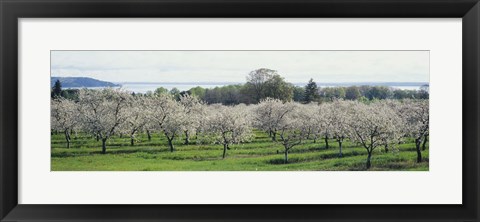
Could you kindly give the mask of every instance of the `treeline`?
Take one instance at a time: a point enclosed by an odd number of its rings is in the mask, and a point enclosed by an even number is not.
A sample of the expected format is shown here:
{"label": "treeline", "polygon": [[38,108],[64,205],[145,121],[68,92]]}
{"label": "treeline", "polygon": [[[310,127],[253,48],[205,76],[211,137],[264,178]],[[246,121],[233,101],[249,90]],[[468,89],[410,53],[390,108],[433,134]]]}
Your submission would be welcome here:
{"label": "treeline", "polygon": [[[429,94],[427,90],[416,90],[396,89],[385,86],[358,86],[340,87],[342,86],[320,88],[316,86],[316,91],[313,93],[308,93],[305,87],[291,85],[291,92],[282,97],[275,97],[283,101],[292,101],[304,103],[315,102],[330,102],[339,99],[358,101],[365,101],[391,99],[429,99]],[[180,93],[196,96],[209,104],[220,103],[226,105],[232,105],[244,103],[247,104],[254,104],[258,102],[250,96],[250,94],[244,85],[227,85],[229,86],[217,87],[211,89],[199,87],[193,88],[187,91],[183,91]],[[266,95],[265,97],[261,97],[261,99],[268,98]]]}
{"label": "treeline", "polygon": [[[336,87],[318,87],[312,78],[304,87],[294,85],[285,81],[283,77],[274,70],[263,68],[250,72],[247,76],[247,80],[245,84],[230,85],[212,88],[205,88],[198,86],[185,91],[181,91],[176,88],[169,90],[165,88],[161,87],[152,92],[148,92],[144,95],[156,95],[169,94],[178,100],[183,96],[187,94],[198,98],[208,104],[213,104],[220,103],[224,105],[249,104],[257,104],[262,100],[268,98],[272,98],[281,100],[285,102],[292,101],[303,103],[318,102],[329,102],[340,99],[344,100],[361,101],[365,101],[391,99],[429,99],[428,85],[422,87],[418,90],[405,90],[384,86],[352,86],[344,87],[340,86]],[[59,96],[75,100],[78,99],[78,90],[69,89],[67,90],[61,90],[61,83],[58,81],[52,89],[52,97]]]}
{"label": "treeline", "polygon": [[77,89],[62,89],[62,84],[59,79],[56,81],[55,81],[54,85],[51,90],[51,98],[62,97],[68,99],[74,100],[78,100],[78,96],[79,90]]}
{"label": "treeline", "polygon": [[279,99],[283,101],[292,101],[304,103],[317,102],[330,102],[339,99],[357,101],[362,101],[392,99],[429,99],[428,86],[424,86],[419,90],[408,90],[396,89],[385,86],[369,86],[327,87],[321,88],[317,86],[316,82],[312,79],[303,87],[294,85],[285,81],[275,70],[265,69],[263,68],[250,72],[247,77],[247,82],[243,84],[222,86],[209,89],[200,87],[194,87],[189,90],[181,92],[175,89],[170,91],[161,87],[154,92],[156,94],[169,93],[178,98],[182,95],[186,94],[196,96],[208,104],[220,103],[225,105],[248,104],[256,104],[263,99],[268,98]]}

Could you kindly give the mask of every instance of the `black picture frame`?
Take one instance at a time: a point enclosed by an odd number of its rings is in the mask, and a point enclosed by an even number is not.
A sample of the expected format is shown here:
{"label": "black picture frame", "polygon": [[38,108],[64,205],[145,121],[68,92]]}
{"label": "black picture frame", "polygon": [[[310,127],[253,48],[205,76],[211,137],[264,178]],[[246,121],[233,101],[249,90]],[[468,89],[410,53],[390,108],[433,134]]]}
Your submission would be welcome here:
{"label": "black picture frame", "polygon": [[[479,221],[479,188],[479,116],[480,32],[480,6],[477,0],[255,0],[145,0],[141,1],[129,0],[110,1],[106,0],[0,0],[0,45],[1,49],[0,102],[0,221],[7,221],[155,221],[330,221]],[[201,17],[224,18],[231,17],[290,18],[297,17],[310,18],[314,17],[385,18],[438,18],[451,17],[462,18],[463,50],[462,98],[463,120],[463,204],[459,205],[30,205],[18,204],[18,66],[18,18],[76,18],[78,17],[95,18],[150,17]]]}

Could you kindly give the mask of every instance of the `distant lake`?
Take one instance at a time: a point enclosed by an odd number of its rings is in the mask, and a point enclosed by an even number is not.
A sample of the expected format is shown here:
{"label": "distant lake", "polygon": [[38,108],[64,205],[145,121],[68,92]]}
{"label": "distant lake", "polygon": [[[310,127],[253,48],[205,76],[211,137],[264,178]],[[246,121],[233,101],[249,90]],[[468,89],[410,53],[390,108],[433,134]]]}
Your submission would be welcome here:
{"label": "distant lake", "polygon": [[[409,90],[420,90],[421,86],[419,85],[414,85],[410,86],[406,85],[397,86],[393,85],[389,86],[391,85],[385,85],[388,87],[395,88],[393,89]],[[329,87],[337,87],[335,86],[318,86],[322,88]],[[376,86],[381,86],[379,85],[373,85]],[[304,86],[305,84],[304,85],[300,85],[300,86]]]}
{"label": "distant lake", "polygon": [[[221,87],[221,86],[234,84],[236,83],[206,83],[198,84],[190,83],[186,84],[180,83],[119,83],[121,86],[121,88],[131,92],[140,93],[145,93],[149,91],[154,92],[157,88],[161,87],[165,88],[169,90],[176,88],[181,91],[186,91],[192,88],[199,86],[203,88],[210,88]],[[70,89],[77,89],[82,88],[97,89],[106,88],[104,87],[70,87]],[[119,87],[114,87],[117,88]]]}
{"label": "distant lake", "polygon": [[158,88],[161,87],[165,88],[169,90],[176,88],[181,91],[186,91],[192,88],[199,86],[203,88],[213,88],[226,85],[225,83],[214,83],[198,84],[188,83],[190,84],[174,83],[160,83],[156,84],[144,83],[122,83],[122,88],[127,89],[125,90],[132,91],[138,93],[145,93],[148,91],[154,91]]}
{"label": "distant lake", "polygon": [[[125,90],[137,93],[145,93],[149,91],[154,91],[158,88],[161,87],[165,88],[169,90],[176,88],[181,91],[186,91],[192,88],[199,86],[203,88],[213,88],[228,85],[241,84],[239,83],[201,83],[197,84],[193,83],[118,83],[122,85],[121,88],[125,89]],[[398,86],[388,84],[387,86],[394,88],[401,89],[406,90],[404,89],[411,90],[420,90],[421,85],[417,84],[411,85],[405,84],[401,84]],[[336,84],[334,85],[319,85],[320,88],[340,86]],[[376,84],[370,84],[372,83],[367,84],[363,83],[364,84],[350,84],[353,85],[378,85]],[[97,89],[104,87],[88,87],[86,88]],[[294,84],[297,86],[305,86],[305,84]],[[73,87],[69,89],[78,89],[78,87]],[[342,84],[342,86],[348,86],[348,84]]]}

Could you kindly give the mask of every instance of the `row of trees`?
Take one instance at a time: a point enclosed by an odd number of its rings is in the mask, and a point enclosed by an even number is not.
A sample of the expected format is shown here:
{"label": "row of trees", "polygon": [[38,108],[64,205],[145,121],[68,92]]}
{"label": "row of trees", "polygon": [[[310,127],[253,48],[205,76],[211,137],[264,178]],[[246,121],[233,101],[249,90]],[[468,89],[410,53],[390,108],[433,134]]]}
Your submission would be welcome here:
{"label": "row of trees", "polygon": [[[262,96],[262,99],[269,98],[276,98],[285,101],[293,101],[302,103],[319,102],[329,102],[340,99],[347,100],[369,101],[373,100],[394,99],[429,99],[428,87],[426,86],[419,90],[397,89],[385,86],[370,86],[366,85],[360,86],[351,86],[345,87],[341,86],[329,87],[317,87],[313,80],[304,87],[287,84],[288,88],[284,88],[279,91],[284,93],[277,95],[272,95],[268,97]],[[200,98],[208,104],[221,103],[225,105],[234,105],[243,103],[248,104],[256,104],[256,102],[248,91],[247,84],[240,84],[211,88],[203,88],[199,86],[186,91],[179,91],[176,93],[177,90],[169,91],[163,88],[164,92],[179,96],[183,94],[188,94],[196,96]]]}
{"label": "row of trees", "polygon": [[69,99],[77,99],[78,97],[78,90],[76,89],[62,89],[62,85],[59,79],[54,84],[51,91],[51,98],[61,97]]}
{"label": "row of trees", "polygon": [[180,96],[178,101],[170,94],[159,94],[150,96],[140,95],[132,95],[124,91],[115,89],[93,90],[81,89],[77,101],[58,97],[52,100],[52,130],[64,133],[68,148],[70,145],[71,133],[79,131],[88,133],[102,142],[102,153],[106,153],[106,141],[114,135],[129,135],[133,146],[137,135],[142,132],[147,133],[149,140],[153,133],[163,134],[167,140],[171,152],[175,151],[174,140],[182,138],[187,146],[194,137],[197,143],[210,143],[223,145],[223,159],[230,145],[253,140],[253,128],[260,129],[268,133],[273,142],[280,143],[284,148],[284,162],[288,164],[288,153],[296,146],[309,140],[325,139],[327,148],[329,139],[335,139],[339,145],[339,156],[342,157],[342,143],[348,139],[364,147],[368,153],[366,167],[370,169],[372,152],[382,146],[387,151],[406,138],[414,137],[418,156],[417,161],[421,163],[421,143],[426,141],[429,127],[428,112],[428,100],[385,100],[367,103],[352,101],[336,100],[332,102],[319,104],[314,103],[304,104],[269,98],[260,100],[259,104],[227,106],[219,104],[208,105],[196,97],[186,94]]}
{"label": "row of trees", "polygon": [[207,89],[200,87],[196,87],[186,91],[181,92],[177,90],[169,91],[163,88],[159,88],[156,93],[161,92],[176,95],[188,94],[196,96],[208,104],[221,103],[225,105],[232,105],[244,103],[247,104],[258,104],[262,99],[271,98],[279,99],[283,101],[294,101],[303,103],[318,102],[329,102],[340,99],[349,100],[358,100],[363,101],[372,100],[395,99],[429,99],[428,85],[424,86],[419,90],[410,90],[394,89],[390,87],[382,86],[371,86],[327,87],[321,88],[317,86],[316,82],[312,79],[303,87],[286,82],[277,71],[269,69],[264,68],[251,71],[246,78],[247,82],[245,84],[231,85],[211,89]]}
{"label": "row of trees", "polygon": [[364,147],[368,153],[366,164],[367,169],[371,167],[371,156],[376,148],[382,148],[387,152],[407,138],[414,138],[417,152],[417,162],[422,162],[421,147],[423,141],[423,149],[428,138],[429,128],[429,109],[428,100],[386,100],[369,103],[364,103],[356,101],[349,101],[337,100],[330,103],[316,104],[302,104],[291,102],[284,103],[276,99],[265,99],[258,106],[252,107],[255,126],[266,131],[273,141],[278,141],[284,146],[285,162],[288,162],[288,153],[293,147],[308,139],[313,139],[314,143],[319,138],[324,138],[328,149],[328,139],[335,139],[339,146],[339,157],[342,157],[343,142],[348,139]]}
{"label": "row of trees", "polygon": [[[395,89],[384,86],[360,86],[338,87],[327,87],[319,88],[312,78],[304,87],[296,86],[285,81],[283,77],[274,70],[263,68],[252,71],[247,75],[245,84],[229,85],[210,89],[197,86],[186,91],[181,91],[176,88],[169,90],[162,87],[157,88],[154,92],[146,93],[150,95],[170,94],[178,101],[182,95],[188,94],[196,97],[208,104],[220,103],[224,105],[251,104],[258,104],[262,99],[271,98],[279,99],[283,101],[294,101],[303,103],[318,102],[329,102],[340,99],[349,100],[357,100],[361,101],[391,99],[428,99],[429,95],[427,85],[418,90],[407,90]],[[61,90],[61,84],[58,80],[52,89],[52,97],[63,97],[72,99],[76,99],[75,90]]]}

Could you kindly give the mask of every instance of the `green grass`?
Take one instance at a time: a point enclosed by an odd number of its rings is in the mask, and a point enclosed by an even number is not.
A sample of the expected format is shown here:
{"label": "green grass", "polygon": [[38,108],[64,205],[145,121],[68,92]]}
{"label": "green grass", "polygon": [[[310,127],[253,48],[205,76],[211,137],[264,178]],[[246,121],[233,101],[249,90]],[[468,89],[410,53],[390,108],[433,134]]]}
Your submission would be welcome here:
{"label": "green grass", "polygon": [[[330,148],[326,150],[323,139],[316,142],[308,141],[301,145],[296,146],[289,152],[289,164],[283,164],[283,148],[280,144],[272,142],[265,133],[256,131],[253,142],[231,146],[226,158],[222,159],[223,145],[205,145],[195,144],[195,139],[188,145],[182,145],[183,141],[179,140],[175,142],[175,151],[171,153],[164,137],[157,134],[152,136],[152,141],[148,141],[145,135],[140,135],[134,147],[129,145],[131,140],[127,137],[123,138],[115,137],[108,140],[107,145],[107,154],[101,154],[101,142],[95,140],[87,135],[79,135],[77,139],[72,138],[71,149],[66,149],[66,143],[62,134],[52,135],[51,166],[51,171],[289,171],[338,171],[365,170],[366,150],[358,145],[345,141],[343,148],[343,158],[338,158],[338,144],[333,140],[329,141]],[[376,148],[372,157],[372,167],[368,170],[379,171],[428,171],[428,142],[427,148],[422,154],[424,161],[416,164],[416,155],[415,146],[412,140],[408,140],[403,144],[397,145],[397,150],[386,153],[383,149]]]}

